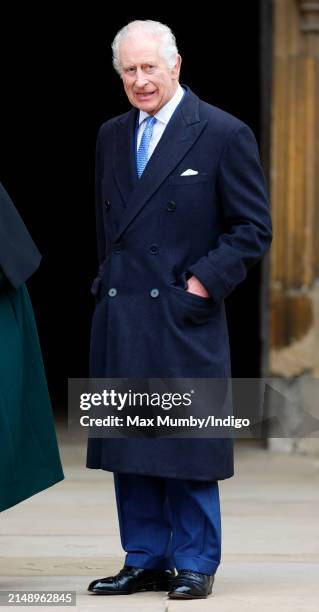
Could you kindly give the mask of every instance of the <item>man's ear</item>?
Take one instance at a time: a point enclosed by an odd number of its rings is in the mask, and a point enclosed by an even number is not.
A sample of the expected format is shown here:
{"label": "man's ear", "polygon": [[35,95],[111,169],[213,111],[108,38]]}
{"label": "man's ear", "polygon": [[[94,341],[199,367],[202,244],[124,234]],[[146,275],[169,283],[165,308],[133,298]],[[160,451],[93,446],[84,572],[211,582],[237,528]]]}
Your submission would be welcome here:
{"label": "man's ear", "polygon": [[176,63],[172,70],[172,77],[174,80],[179,78],[180,70],[181,69],[182,57],[178,54],[177,56]]}

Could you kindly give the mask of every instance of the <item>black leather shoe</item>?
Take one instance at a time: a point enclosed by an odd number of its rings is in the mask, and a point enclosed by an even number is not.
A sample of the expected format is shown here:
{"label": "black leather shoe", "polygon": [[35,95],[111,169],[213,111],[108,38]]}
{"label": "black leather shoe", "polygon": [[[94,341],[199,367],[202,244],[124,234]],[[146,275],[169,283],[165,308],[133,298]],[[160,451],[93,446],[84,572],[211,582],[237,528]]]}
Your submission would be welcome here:
{"label": "black leather shoe", "polygon": [[141,591],[169,591],[172,585],[172,581],[175,576],[175,570],[168,570],[147,569],[124,565],[124,566],[117,575],[95,580],[89,584],[88,591],[94,594],[105,595],[126,595]]}
{"label": "black leather shoe", "polygon": [[169,598],[174,599],[204,599],[211,593],[214,580],[214,575],[206,575],[193,570],[183,569],[178,571],[178,575],[173,580],[171,589],[168,594]]}

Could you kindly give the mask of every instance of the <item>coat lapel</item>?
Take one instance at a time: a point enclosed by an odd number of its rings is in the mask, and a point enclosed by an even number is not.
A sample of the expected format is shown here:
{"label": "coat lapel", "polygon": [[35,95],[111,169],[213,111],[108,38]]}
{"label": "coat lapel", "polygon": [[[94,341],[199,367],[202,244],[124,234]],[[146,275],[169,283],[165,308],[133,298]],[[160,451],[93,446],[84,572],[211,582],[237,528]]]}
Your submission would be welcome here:
{"label": "coat lapel", "polygon": [[116,182],[122,196],[125,205],[130,197],[138,180],[136,169],[135,154],[134,148],[135,146],[135,129],[138,111],[134,107],[132,110],[123,117],[118,120],[116,127],[115,153],[114,160],[114,171]]}
{"label": "coat lapel", "polygon": [[199,100],[188,87],[185,96],[169,122],[144,171],[142,176],[139,180],[136,172],[134,148],[135,144],[135,123],[137,115],[136,108],[131,111],[124,125],[119,125],[117,143],[116,163],[115,167],[116,179],[123,197],[126,203],[115,238],[116,241],[141,210],[167,177],[174,169],[187,152],[195,143],[207,123],[206,119],[202,121],[199,116]]}

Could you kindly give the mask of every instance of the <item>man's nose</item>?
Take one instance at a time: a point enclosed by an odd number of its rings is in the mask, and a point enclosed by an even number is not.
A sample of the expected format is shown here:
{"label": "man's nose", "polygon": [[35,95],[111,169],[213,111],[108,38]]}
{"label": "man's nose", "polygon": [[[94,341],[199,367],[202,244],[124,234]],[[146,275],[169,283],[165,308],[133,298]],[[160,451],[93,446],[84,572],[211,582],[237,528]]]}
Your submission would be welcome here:
{"label": "man's nose", "polygon": [[139,87],[143,87],[148,81],[146,76],[142,69],[138,69],[137,67],[136,78],[136,85]]}

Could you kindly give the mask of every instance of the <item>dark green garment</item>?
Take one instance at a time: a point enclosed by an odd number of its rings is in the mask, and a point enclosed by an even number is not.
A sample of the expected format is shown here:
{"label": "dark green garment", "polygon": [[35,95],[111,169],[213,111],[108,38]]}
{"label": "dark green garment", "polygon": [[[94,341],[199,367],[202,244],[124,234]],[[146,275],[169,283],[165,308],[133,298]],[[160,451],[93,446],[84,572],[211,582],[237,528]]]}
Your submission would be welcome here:
{"label": "dark green garment", "polygon": [[0,268],[0,512],[64,479],[56,438],[53,417],[36,326],[30,298],[25,283],[16,290],[4,276]]}

